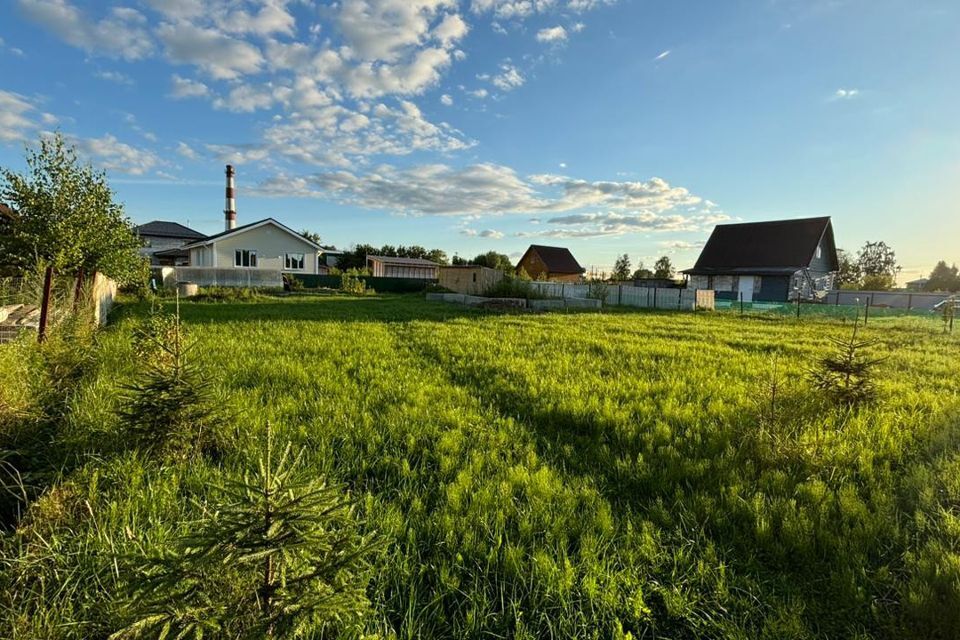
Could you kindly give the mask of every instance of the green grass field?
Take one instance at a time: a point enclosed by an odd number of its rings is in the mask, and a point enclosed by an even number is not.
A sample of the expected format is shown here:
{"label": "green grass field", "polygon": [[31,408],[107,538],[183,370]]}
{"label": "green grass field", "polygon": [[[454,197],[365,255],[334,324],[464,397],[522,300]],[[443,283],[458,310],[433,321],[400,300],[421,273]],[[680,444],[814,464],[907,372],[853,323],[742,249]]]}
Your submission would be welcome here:
{"label": "green grass field", "polygon": [[[167,465],[152,464],[126,445],[118,412],[120,386],[137,374],[128,336],[147,307],[131,306],[98,338],[98,355],[68,365],[21,345],[0,349],[4,448],[33,452],[31,459],[13,458],[37,493],[23,516],[3,539],[0,638],[96,638],[109,636],[124,613],[116,592],[125,578],[115,560],[188,530],[208,489],[225,470],[250,463],[269,421],[277,434],[307,448],[306,462],[319,474],[344,482],[357,497],[366,528],[379,531],[388,545],[373,561],[367,633],[400,638],[960,638],[960,335],[945,336],[935,320],[873,319],[864,334],[877,340],[879,400],[853,412],[830,405],[810,386],[809,371],[834,338],[848,335],[851,324],[828,319],[743,318],[728,314],[619,311],[601,313],[496,314],[404,296],[308,296],[181,305],[181,314],[232,416],[220,459]],[[39,392],[53,375],[64,388]]]}

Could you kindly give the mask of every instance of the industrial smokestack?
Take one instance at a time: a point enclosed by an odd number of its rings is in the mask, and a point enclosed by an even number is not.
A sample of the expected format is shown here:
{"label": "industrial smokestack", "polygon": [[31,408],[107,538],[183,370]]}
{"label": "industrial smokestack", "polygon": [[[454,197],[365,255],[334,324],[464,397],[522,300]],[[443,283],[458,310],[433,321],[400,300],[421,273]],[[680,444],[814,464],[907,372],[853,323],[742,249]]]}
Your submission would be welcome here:
{"label": "industrial smokestack", "polygon": [[236,227],[236,214],[235,199],[234,176],[234,166],[227,164],[226,169],[225,208],[224,212],[225,216],[225,230],[229,231]]}

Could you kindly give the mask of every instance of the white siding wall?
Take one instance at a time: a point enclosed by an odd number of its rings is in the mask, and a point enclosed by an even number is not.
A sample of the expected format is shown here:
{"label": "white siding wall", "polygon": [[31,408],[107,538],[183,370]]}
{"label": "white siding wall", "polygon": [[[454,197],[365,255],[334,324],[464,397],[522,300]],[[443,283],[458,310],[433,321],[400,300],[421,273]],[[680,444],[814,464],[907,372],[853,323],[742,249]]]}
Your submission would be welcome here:
{"label": "white siding wall", "polygon": [[317,273],[317,250],[308,243],[271,224],[243,231],[214,241],[216,264],[196,264],[192,261],[194,252],[191,250],[191,266],[215,266],[219,268],[228,268],[247,269],[250,267],[235,267],[235,251],[239,249],[257,250],[257,269],[284,270],[284,253],[304,253],[304,269],[293,272],[312,274]]}

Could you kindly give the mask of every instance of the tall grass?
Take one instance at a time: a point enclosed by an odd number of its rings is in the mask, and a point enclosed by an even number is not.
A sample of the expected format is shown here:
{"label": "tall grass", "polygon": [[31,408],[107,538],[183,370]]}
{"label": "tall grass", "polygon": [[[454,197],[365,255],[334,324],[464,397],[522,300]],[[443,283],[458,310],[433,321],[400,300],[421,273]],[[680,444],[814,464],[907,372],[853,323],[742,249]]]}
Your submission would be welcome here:
{"label": "tall grass", "polygon": [[[31,493],[31,504],[3,539],[0,637],[102,638],[121,626],[124,566],[115,559],[182,537],[211,490],[255,460],[266,420],[303,451],[306,466],[359,496],[359,516],[389,542],[369,582],[367,632],[387,637],[638,638],[956,637],[960,626],[960,342],[936,326],[883,319],[870,323],[861,336],[877,343],[876,401],[851,409],[823,401],[809,381],[809,369],[850,327],[837,322],[613,310],[602,314],[502,316],[400,296],[342,296],[182,304],[182,317],[238,421],[221,458],[158,464],[123,443],[118,397],[137,373],[130,336],[145,308],[128,309],[117,325],[98,336],[94,359],[74,378],[68,400],[44,433],[49,462],[64,470]],[[1,397],[26,417],[49,410],[26,389],[42,382],[25,377]],[[12,417],[16,429],[32,429],[31,418]],[[22,366],[0,349],[3,367]]]}

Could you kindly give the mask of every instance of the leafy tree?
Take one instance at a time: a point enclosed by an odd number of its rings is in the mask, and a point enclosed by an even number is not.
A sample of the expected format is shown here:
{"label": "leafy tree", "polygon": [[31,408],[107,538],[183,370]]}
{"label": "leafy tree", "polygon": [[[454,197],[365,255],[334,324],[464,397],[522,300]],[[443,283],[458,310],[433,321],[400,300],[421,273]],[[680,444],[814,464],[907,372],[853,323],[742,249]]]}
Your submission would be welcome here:
{"label": "leafy tree", "polygon": [[873,242],[867,241],[858,253],[857,264],[863,280],[862,284],[865,289],[872,290],[886,290],[891,288],[895,285],[897,272],[899,268],[894,251],[883,241]]}
{"label": "leafy tree", "polygon": [[299,232],[301,236],[319,245],[321,244],[321,237],[319,233],[311,231],[307,229],[304,229]]}
{"label": "leafy tree", "polygon": [[100,272],[122,283],[132,282],[137,276],[142,259],[138,254],[140,242],[121,204],[115,202],[105,174],[79,162],[74,148],[67,145],[62,136],[58,133],[41,139],[39,149],[28,149],[26,153],[27,172],[22,174],[6,168],[0,168],[0,200],[7,202],[16,213],[8,225],[8,232],[0,237],[0,252],[21,271],[43,264],[64,272]]}
{"label": "leafy tree", "polygon": [[960,274],[956,265],[948,266],[946,262],[941,260],[936,265],[929,276],[929,280],[924,288],[929,291],[948,291],[952,292],[960,290]]}
{"label": "leafy tree", "polygon": [[662,256],[654,263],[654,277],[657,278],[672,279],[675,273],[674,268],[670,259],[668,256]]}
{"label": "leafy tree", "polygon": [[366,255],[379,255],[393,257],[422,258],[442,264],[448,264],[448,259],[445,252],[440,249],[428,250],[421,246],[414,245],[409,247],[402,246],[386,245],[378,248],[368,244],[360,244],[345,252],[338,259],[337,267],[342,271],[353,269],[361,270],[366,268]]}
{"label": "leafy tree", "polygon": [[633,272],[632,277],[633,280],[648,278],[652,278],[654,275],[653,271],[645,267],[642,261],[638,265],[637,269]]}
{"label": "leafy tree", "polygon": [[861,285],[862,275],[858,262],[853,258],[849,252],[842,249],[837,249],[838,263],[838,270],[836,284],[838,288],[857,288]]}
{"label": "leafy tree", "polygon": [[131,604],[132,614],[128,626],[111,637],[116,639],[146,637],[195,638],[208,637],[245,638],[340,637],[356,635],[370,606],[366,596],[368,556],[380,545],[374,535],[361,535],[352,504],[340,486],[328,484],[304,468],[302,451],[295,455],[288,443],[277,461],[272,449],[272,437],[268,430],[266,447],[256,466],[217,488],[212,504],[198,505],[207,517],[169,548],[161,548],[139,563]]}
{"label": "leafy tree", "polygon": [[630,272],[631,265],[629,257],[626,253],[616,259],[612,275],[612,279],[618,281],[624,281],[630,278],[631,270]]}
{"label": "leafy tree", "polygon": [[505,272],[512,273],[514,268],[508,256],[494,251],[490,251],[478,255],[469,263],[472,264],[500,270]]}

